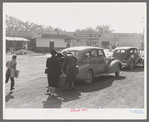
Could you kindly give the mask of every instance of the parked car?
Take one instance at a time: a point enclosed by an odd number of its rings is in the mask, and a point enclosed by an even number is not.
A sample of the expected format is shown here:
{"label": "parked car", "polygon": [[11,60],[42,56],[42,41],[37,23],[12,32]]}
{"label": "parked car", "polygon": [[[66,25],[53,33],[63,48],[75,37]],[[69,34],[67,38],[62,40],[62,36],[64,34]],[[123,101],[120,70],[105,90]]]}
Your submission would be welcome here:
{"label": "parked car", "polygon": [[84,46],[81,46],[77,47],[73,47],[67,48],[61,51],[62,54],[64,52],[62,51],[67,51],[71,52],[74,56],[76,56],[78,60],[77,60],[76,64],[79,70],[79,74],[77,74],[76,79],[79,80],[85,80],[83,81],[87,84],[90,84],[92,82],[93,78],[98,76],[108,74],[115,73],[115,75],[117,78],[120,74],[120,70],[122,67],[121,62],[119,60],[115,60],[112,58],[106,58],[105,54],[102,48],[96,47]]}
{"label": "parked car", "polygon": [[14,53],[17,55],[26,55],[26,51],[23,50],[19,50]]}
{"label": "parked car", "polygon": [[134,69],[134,67],[141,63],[142,63],[143,67],[144,65],[144,58],[142,57],[139,49],[135,47],[119,47],[115,49],[113,53],[113,57],[116,59],[121,61],[122,62],[122,66],[129,67],[129,69]]}

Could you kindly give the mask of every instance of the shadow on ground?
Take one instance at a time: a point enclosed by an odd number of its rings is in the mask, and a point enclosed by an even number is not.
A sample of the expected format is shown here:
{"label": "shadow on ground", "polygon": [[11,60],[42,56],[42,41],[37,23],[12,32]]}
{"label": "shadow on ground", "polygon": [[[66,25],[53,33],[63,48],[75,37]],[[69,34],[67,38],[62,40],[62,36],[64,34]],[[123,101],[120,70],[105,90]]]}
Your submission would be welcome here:
{"label": "shadow on ground", "polygon": [[5,97],[5,102],[7,102],[11,99],[14,99],[14,96],[12,95],[13,91],[10,91]]}
{"label": "shadow on ground", "polygon": [[121,70],[127,72],[143,72],[144,70],[144,68],[142,67],[135,67],[135,68],[131,70],[127,67],[125,67]]}
{"label": "shadow on ground", "polygon": [[106,88],[111,86],[114,81],[118,80],[122,80],[126,78],[125,76],[121,76],[117,77],[108,75],[109,76],[102,76],[95,78],[94,79],[92,83],[88,85],[86,85],[82,82],[80,82],[76,83],[76,87],[78,87],[79,91],[82,92],[89,92],[98,91]]}
{"label": "shadow on ground", "polygon": [[67,102],[72,101],[78,99],[80,99],[81,92],[90,92],[99,91],[106,88],[111,86],[114,81],[118,80],[122,80],[126,78],[125,76],[116,77],[114,76],[102,76],[95,78],[91,84],[87,85],[86,85],[81,81],[77,81],[75,84],[75,90],[63,91],[60,89],[56,89],[55,93],[57,94],[57,97],[48,97],[46,101],[43,101],[44,105],[42,106],[45,108],[61,108],[62,101],[63,102]]}
{"label": "shadow on ground", "polygon": [[[51,97],[49,96],[46,101],[43,101],[44,105],[42,106],[45,108],[61,108],[61,103],[62,105],[61,101],[62,100],[57,98],[59,97]],[[54,103],[54,104],[53,105],[53,103]]]}

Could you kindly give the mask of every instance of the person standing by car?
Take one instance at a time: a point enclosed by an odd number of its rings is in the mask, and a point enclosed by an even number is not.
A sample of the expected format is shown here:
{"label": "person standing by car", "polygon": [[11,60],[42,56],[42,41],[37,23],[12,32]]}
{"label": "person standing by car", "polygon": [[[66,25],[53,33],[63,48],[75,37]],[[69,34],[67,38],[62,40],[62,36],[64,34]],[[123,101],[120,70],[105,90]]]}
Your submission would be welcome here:
{"label": "person standing by car", "polygon": [[54,50],[52,50],[51,53],[52,57],[48,58],[46,64],[46,66],[48,70],[48,88],[47,93],[52,96],[53,94],[54,96],[55,88],[58,88],[59,76],[60,78],[61,71],[60,60],[56,57],[56,53],[58,53]]}
{"label": "person standing by car", "polygon": [[116,48],[119,46],[118,41],[116,43]]}
{"label": "person standing by car", "polygon": [[[62,69],[62,72],[66,73],[66,79],[65,83],[66,81],[65,90],[68,90],[69,89],[69,85],[70,83],[73,91],[74,88],[74,83],[76,79],[76,64],[77,58],[73,56],[71,52],[67,53],[66,51],[63,52],[64,58]],[[65,70],[66,68],[66,72]]]}
{"label": "person standing by car", "polygon": [[112,42],[110,42],[109,45],[109,50],[112,51]]}
{"label": "person standing by car", "polygon": [[12,60],[7,62],[6,65],[7,69],[8,68],[6,72],[6,81],[4,82],[8,83],[10,77],[11,83],[10,91],[11,90],[15,89],[14,88],[15,81],[14,80],[16,68],[17,63],[16,60],[17,56],[15,55],[13,55],[12,58]]}

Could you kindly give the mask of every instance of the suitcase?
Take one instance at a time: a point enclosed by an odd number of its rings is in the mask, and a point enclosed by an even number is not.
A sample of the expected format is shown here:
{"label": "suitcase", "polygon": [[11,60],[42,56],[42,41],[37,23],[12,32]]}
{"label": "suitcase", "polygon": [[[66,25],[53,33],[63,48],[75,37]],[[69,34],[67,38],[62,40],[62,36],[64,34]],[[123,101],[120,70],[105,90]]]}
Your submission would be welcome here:
{"label": "suitcase", "polygon": [[19,70],[15,70],[15,77],[18,78],[20,70],[19,72]]}
{"label": "suitcase", "polygon": [[66,75],[60,75],[59,83],[60,87],[65,87],[65,85]]}
{"label": "suitcase", "polygon": [[76,66],[76,74],[79,74],[79,68],[80,67]]}

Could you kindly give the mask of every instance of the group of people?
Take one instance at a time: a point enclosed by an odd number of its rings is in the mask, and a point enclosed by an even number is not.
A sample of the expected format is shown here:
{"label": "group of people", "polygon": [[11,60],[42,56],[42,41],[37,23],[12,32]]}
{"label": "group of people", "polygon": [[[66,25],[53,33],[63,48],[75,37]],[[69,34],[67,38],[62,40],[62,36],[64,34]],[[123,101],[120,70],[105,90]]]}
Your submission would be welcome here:
{"label": "group of people", "polygon": [[[113,46],[111,41],[109,44],[109,50],[112,51],[112,46]],[[118,42],[116,42],[115,47],[116,49],[119,45]]]}
{"label": "group of people", "polygon": [[[77,58],[74,56],[73,56],[71,52],[69,52],[63,51],[62,55],[61,53],[54,50],[53,50],[50,52],[52,56],[48,58],[47,59],[46,64],[47,72],[48,84],[48,88],[47,93],[52,96],[55,92],[55,88],[57,88],[59,87],[59,83],[60,75],[66,76],[65,85],[64,89],[65,91],[69,90],[69,86],[71,85],[71,89],[73,90],[74,88],[74,84],[76,77],[76,64]],[[5,83],[9,83],[8,82],[10,78],[11,82],[10,90],[13,90],[14,88],[15,83],[14,81],[16,68],[17,62],[16,63],[17,56],[15,55],[13,55],[11,61],[8,61],[6,64],[7,69],[6,74],[6,78]]]}
{"label": "group of people", "polygon": [[53,50],[50,52],[52,56],[48,58],[47,59],[46,63],[47,73],[48,83],[48,87],[47,94],[51,95],[52,97],[55,93],[55,88],[58,88],[59,87],[59,83],[60,75],[65,75],[66,77],[64,90],[66,91],[68,90],[70,85],[71,85],[71,89],[73,90],[74,88],[74,84],[76,77],[76,64],[77,58],[74,56],[73,56],[71,52],[62,51],[64,52],[62,53],[58,52],[54,50]]}

